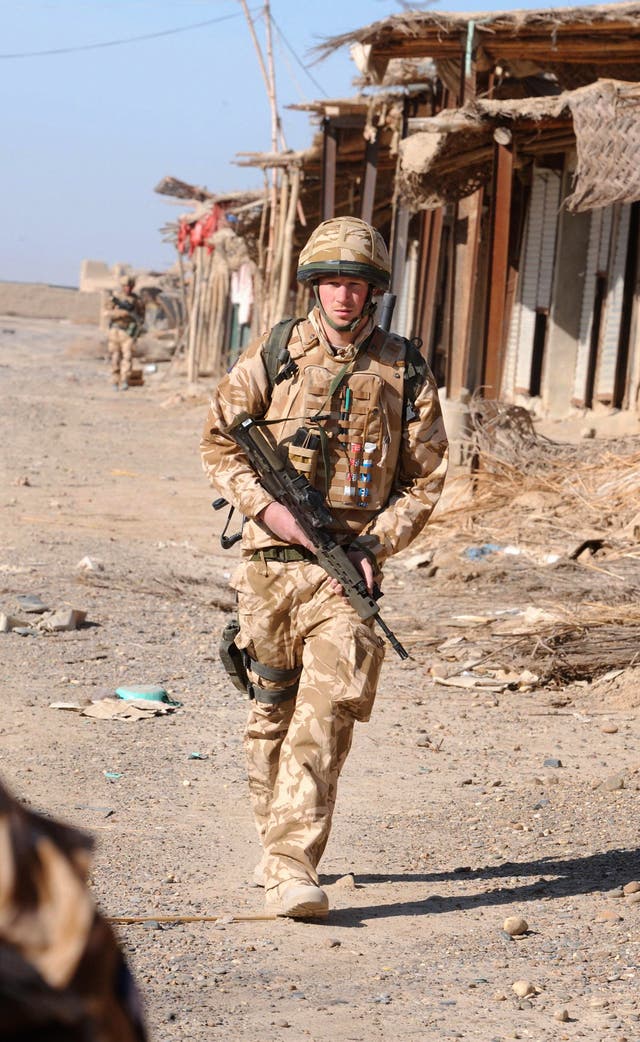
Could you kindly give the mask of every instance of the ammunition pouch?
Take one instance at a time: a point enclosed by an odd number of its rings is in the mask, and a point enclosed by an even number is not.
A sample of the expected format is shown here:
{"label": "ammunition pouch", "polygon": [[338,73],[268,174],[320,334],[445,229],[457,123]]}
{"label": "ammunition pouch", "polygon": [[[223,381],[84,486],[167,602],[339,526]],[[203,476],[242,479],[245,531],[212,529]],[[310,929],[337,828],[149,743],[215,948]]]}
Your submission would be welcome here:
{"label": "ammunition pouch", "polygon": [[[250,657],[248,653],[236,645],[235,640],[240,628],[238,620],[234,618],[224,627],[219,644],[219,655],[225,670],[236,688],[243,693],[261,703],[276,705],[295,697],[297,693],[299,682],[300,668],[280,669],[258,662]],[[249,670],[263,679],[282,684],[282,688],[274,689],[263,688],[251,681],[248,674]]]}
{"label": "ammunition pouch", "polygon": [[249,657],[247,653],[237,647],[235,640],[240,628],[238,620],[235,618],[226,624],[223,630],[219,644],[219,655],[225,670],[235,687],[240,691],[246,694],[249,689],[249,680],[247,670]]}

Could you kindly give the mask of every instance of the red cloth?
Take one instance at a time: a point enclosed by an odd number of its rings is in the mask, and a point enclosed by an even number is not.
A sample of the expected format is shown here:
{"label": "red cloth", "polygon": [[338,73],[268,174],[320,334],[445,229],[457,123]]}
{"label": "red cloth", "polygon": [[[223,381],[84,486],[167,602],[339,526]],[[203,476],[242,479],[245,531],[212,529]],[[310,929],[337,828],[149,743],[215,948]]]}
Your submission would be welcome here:
{"label": "red cloth", "polygon": [[215,203],[211,210],[204,216],[193,222],[189,222],[185,219],[181,220],[178,229],[177,248],[180,253],[184,253],[188,249],[190,258],[196,248],[206,246],[209,255],[215,248],[208,241],[224,220],[225,216],[224,211]]}

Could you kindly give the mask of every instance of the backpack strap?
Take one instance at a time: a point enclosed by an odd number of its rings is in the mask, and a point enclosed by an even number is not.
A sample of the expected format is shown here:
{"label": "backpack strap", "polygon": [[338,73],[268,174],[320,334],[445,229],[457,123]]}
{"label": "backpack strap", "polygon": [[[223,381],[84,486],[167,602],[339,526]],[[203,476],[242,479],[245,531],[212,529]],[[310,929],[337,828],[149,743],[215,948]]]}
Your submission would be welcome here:
{"label": "backpack strap", "polygon": [[428,363],[414,342],[407,339],[406,342],[404,389],[404,418],[406,422],[416,418],[415,403],[418,395],[425,381],[429,368]]}
{"label": "backpack strap", "polygon": [[280,371],[291,363],[291,358],[287,346],[294,327],[302,319],[298,318],[289,318],[281,321],[274,325],[262,347],[262,355],[269,382],[270,391],[277,381]]}
{"label": "backpack strap", "polygon": [[[269,382],[270,391],[278,380],[278,376],[283,376],[287,368],[292,362],[287,346],[294,328],[301,318],[289,318],[281,321],[273,326],[262,348],[262,355]],[[415,405],[418,394],[424,383],[429,369],[428,364],[415,342],[403,337],[405,350],[404,400],[405,404],[404,413],[405,422],[416,418]]]}

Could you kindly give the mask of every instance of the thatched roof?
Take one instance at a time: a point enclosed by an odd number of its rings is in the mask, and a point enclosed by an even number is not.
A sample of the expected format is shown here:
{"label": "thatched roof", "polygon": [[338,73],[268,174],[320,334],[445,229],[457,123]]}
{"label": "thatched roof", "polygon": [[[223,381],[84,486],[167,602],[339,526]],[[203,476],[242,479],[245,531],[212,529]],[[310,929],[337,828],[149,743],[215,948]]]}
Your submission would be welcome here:
{"label": "thatched roof", "polygon": [[195,221],[215,203],[224,208],[226,212],[234,213],[238,210],[261,202],[264,196],[264,191],[245,190],[223,193],[215,193],[206,188],[199,186],[195,186],[171,176],[165,176],[154,189],[156,193],[177,199],[189,201],[195,204],[207,204],[203,207],[195,207],[193,217]]}
{"label": "thatched roof", "polygon": [[564,87],[574,87],[601,78],[640,79],[640,3],[630,3],[520,11],[455,14],[437,11],[406,11],[347,34],[327,39],[316,49],[321,58],[346,45],[356,48],[355,62],[371,83],[382,83],[389,60],[400,58],[432,58],[438,63],[454,60],[460,63],[467,54],[472,55],[477,68],[506,67],[518,75],[518,63],[526,62],[555,73]]}
{"label": "thatched roof", "polygon": [[399,189],[403,200],[413,209],[433,208],[468,195],[490,179],[494,140],[513,138],[516,156],[522,161],[523,156],[559,152],[575,144],[578,159],[572,194],[565,203],[571,211],[594,209],[617,202],[632,202],[640,198],[640,85],[607,80],[554,97],[532,98],[520,101],[476,101],[459,110],[444,111],[433,117],[418,121],[420,129],[403,140],[400,150]]}

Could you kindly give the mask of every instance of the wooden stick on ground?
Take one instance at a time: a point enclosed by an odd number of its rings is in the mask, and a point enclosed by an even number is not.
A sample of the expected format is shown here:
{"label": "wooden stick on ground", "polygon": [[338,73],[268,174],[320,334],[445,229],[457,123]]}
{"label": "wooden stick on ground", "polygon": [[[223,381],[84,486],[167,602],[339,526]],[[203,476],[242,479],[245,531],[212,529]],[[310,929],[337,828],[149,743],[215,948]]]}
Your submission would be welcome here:
{"label": "wooden stick on ground", "polygon": [[230,921],[235,922],[273,921],[277,919],[277,915],[264,913],[262,914],[225,916],[226,915],[210,916],[203,915],[197,916],[180,915],[158,916],[111,916],[106,918],[109,923],[117,925],[131,925],[149,922],[168,923],[185,923]]}

